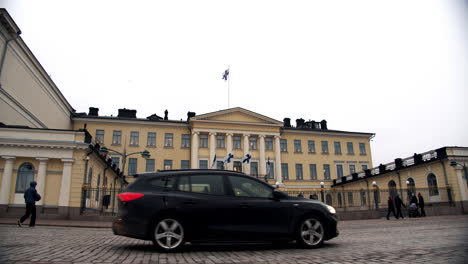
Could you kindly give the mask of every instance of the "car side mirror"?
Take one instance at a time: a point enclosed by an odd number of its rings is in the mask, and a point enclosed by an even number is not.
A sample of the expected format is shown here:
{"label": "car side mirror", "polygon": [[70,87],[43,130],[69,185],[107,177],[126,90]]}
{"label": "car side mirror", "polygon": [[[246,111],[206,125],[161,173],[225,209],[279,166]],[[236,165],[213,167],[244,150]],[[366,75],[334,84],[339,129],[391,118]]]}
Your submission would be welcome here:
{"label": "car side mirror", "polygon": [[273,192],[273,199],[277,200],[281,200],[287,198],[288,196],[284,193],[276,189],[274,189]]}

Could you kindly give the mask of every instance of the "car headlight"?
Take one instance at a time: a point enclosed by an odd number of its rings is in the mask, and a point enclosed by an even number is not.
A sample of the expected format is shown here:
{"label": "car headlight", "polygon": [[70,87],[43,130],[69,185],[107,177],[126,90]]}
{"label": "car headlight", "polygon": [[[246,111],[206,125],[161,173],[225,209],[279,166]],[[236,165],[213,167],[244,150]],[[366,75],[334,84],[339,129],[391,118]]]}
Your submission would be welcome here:
{"label": "car headlight", "polygon": [[331,214],[336,214],[336,211],[334,207],[327,205],[326,206],[326,207]]}

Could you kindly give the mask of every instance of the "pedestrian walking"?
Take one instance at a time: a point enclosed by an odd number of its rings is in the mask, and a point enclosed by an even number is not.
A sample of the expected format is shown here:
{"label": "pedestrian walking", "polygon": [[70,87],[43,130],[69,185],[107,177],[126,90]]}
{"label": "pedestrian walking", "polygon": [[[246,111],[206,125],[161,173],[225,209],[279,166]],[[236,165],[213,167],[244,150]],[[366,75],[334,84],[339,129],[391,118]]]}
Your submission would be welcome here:
{"label": "pedestrian walking", "polygon": [[20,218],[17,223],[19,227],[21,227],[23,222],[28,218],[31,216],[30,222],[28,226],[33,227],[35,226],[36,216],[36,211],[35,202],[40,200],[42,196],[40,196],[35,188],[38,184],[34,181],[33,181],[31,182],[30,183],[30,188],[27,189],[24,194],[24,197],[26,205],[26,211],[25,215]]}
{"label": "pedestrian walking", "polygon": [[389,196],[388,201],[388,212],[386,217],[388,221],[389,219],[390,213],[392,212],[395,218],[398,219],[398,217],[395,212],[395,208],[393,200],[391,196]]}
{"label": "pedestrian walking", "polygon": [[409,208],[410,208],[409,212],[409,216],[412,217],[419,217],[418,204],[418,200],[415,195],[416,194],[412,193],[412,196],[410,200],[410,204]]}
{"label": "pedestrian walking", "polygon": [[401,206],[406,207],[405,205],[399,196],[400,195],[396,195],[395,200],[396,214],[397,220],[400,216],[403,220],[404,218],[401,211]]}
{"label": "pedestrian walking", "polygon": [[422,197],[421,193],[418,193],[419,204],[418,202],[418,204],[421,210],[421,217],[426,217],[426,214],[424,208],[425,205],[423,195]]}

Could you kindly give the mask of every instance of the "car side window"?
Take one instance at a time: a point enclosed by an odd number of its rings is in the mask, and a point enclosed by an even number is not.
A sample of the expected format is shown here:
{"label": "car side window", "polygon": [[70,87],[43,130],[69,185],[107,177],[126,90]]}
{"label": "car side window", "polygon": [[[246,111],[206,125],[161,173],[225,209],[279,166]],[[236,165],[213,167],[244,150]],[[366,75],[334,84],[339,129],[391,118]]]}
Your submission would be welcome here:
{"label": "car side window", "polygon": [[273,198],[273,193],[272,189],[254,180],[243,177],[233,176],[228,176],[231,183],[234,195],[238,197],[248,197],[269,198]]}
{"label": "car side window", "polygon": [[173,177],[169,177],[165,176],[163,177],[158,177],[154,179],[150,180],[150,182],[151,186],[157,189],[169,189],[173,187],[174,182],[174,178]]}
{"label": "car side window", "polygon": [[223,195],[225,194],[223,181],[223,177],[220,175],[192,175],[191,178],[191,190],[192,192],[208,194],[215,195]]}
{"label": "car side window", "polygon": [[189,176],[180,176],[179,179],[176,189],[180,191],[191,191],[190,185]]}

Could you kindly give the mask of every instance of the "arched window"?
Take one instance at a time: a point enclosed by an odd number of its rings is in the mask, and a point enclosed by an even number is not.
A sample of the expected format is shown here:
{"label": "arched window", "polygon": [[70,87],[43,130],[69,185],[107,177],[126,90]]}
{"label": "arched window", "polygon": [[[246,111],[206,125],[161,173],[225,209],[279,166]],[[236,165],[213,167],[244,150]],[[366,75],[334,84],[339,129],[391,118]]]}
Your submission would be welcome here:
{"label": "arched window", "polygon": [[395,181],[391,180],[390,180],[388,184],[389,194],[392,198],[394,198],[398,195]]}
{"label": "arched window", "polygon": [[342,197],[341,193],[338,193],[337,197],[338,199],[338,207],[342,207],[343,203],[342,205]]}
{"label": "arched window", "polygon": [[435,196],[439,195],[437,181],[436,176],[432,173],[430,173],[427,177],[427,182],[429,190],[429,195],[431,196]]}
{"label": "arched window", "polygon": [[413,194],[416,195],[416,192],[415,183],[414,179],[410,177],[411,178],[408,178],[406,182],[407,184],[407,192],[408,200],[409,202]]}
{"label": "arched window", "polygon": [[18,172],[16,184],[15,193],[24,193],[26,189],[28,189],[30,185],[30,182],[33,181],[34,177],[34,168],[32,164],[30,163],[24,163],[19,167]]}
{"label": "arched window", "polygon": [[326,204],[330,205],[331,207],[332,203],[332,198],[331,194],[327,194],[326,197]]}
{"label": "arched window", "polygon": [[367,205],[366,198],[366,190],[365,192],[362,188],[360,191],[361,204],[362,206],[366,206]]}

